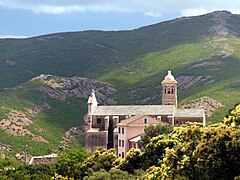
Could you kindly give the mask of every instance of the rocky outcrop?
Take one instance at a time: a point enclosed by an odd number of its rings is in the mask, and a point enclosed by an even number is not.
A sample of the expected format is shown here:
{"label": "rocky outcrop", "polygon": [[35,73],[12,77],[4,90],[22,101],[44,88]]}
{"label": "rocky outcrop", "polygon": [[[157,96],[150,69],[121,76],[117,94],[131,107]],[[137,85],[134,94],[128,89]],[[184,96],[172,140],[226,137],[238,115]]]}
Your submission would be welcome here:
{"label": "rocky outcrop", "polygon": [[7,116],[7,118],[1,120],[0,123],[0,129],[4,130],[7,133],[14,136],[26,136],[31,138],[32,140],[47,143],[49,142],[41,136],[35,134],[26,128],[26,127],[31,125],[33,123],[32,119],[39,113],[47,109],[48,109],[52,108],[46,103],[42,104],[44,105],[38,106],[33,107],[35,108],[27,109],[24,111],[10,109],[10,111]]}
{"label": "rocky outcrop", "polygon": [[178,90],[180,91],[188,89],[193,86],[201,82],[204,82],[205,84],[209,84],[214,82],[215,81],[213,77],[209,75],[201,75],[195,76],[183,75],[176,78],[176,79],[178,83]]}
{"label": "rocky outcrop", "polygon": [[181,106],[181,108],[187,108],[185,109],[196,108],[203,108],[205,111],[206,116],[209,117],[213,114],[214,111],[224,106],[219,102],[209,97],[202,97],[200,98],[195,100]]}
{"label": "rocky outcrop", "polygon": [[[229,19],[232,14],[230,12],[226,11],[217,11],[213,13],[211,13],[212,17],[213,22],[214,20],[215,25],[212,26],[209,30],[209,35],[214,37],[219,36],[224,37],[228,35],[230,31],[229,30],[227,27],[228,23],[227,25],[227,19]],[[231,33],[233,33],[232,31]]]}
{"label": "rocky outcrop", "polygon": [[92,89],[96,90],[97,97],[100,104],[116,104],[117,102],[114,98],[113,94],[115,90],[114,88],[113,88],[108,84],[98,81],[86,78],[76,77],[67,78],[63,77],[58,77],[50,75],[43,74],[31,80],[34,81],[39,80],[43,83],[48,85],[51,87],[41,87],[40,90],[52,98],[65,101],[67,95],[68,96],[79,97],[87,99],[88,97],[91,93]]}
{"label": "rocky outcrop", "polygon": [[0,158],[5,159],[5,156],[6,158],[5,152],[9,152],[13,151],[12,148],[12,146],[11,145],[7,145],[0,142]]}
{"label": "rocky outcrop", "polygon": [[[211,39],[209,43],[210,43],[212,49],[216,49],[217,51],[217,55],[223,57],[221,58],[225,58],[228,57],[232,55],[234,51],[234,49],[230,43],[229,45],[228,39],[224,37],[220,37],[222,38],[215,38]],[[239,44],[239,41],[236,39],[234,40],[236,44]]]}
{"label": "rocky outcrop", "polygon": [[79,126],[81,127],[73,127],[68,130],[64,135],[62,138],[62,141],[60,143],[59,148],[63,150],[68,148],[70,146],[68,145],[72,143],[72,138],[76,137],[77,136],[83,136],[84,132],[84,126]]}
{"label": "rocky outcrop", "polygon": [[215,67],[224,63],[221,61],[202,61],[204,62],[200,62],[194,65],[187,69],[198,68],[205,68],[210,66],[214,66]]}

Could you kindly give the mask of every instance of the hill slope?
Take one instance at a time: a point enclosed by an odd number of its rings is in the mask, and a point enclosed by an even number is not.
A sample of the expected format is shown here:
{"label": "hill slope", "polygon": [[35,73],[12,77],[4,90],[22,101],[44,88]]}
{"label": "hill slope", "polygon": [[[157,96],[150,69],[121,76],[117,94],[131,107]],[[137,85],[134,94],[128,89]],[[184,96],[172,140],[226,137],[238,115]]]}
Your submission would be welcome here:
{"label": "hill slope", "polygon": [[[161,100],[161,82],[170,67],[179,84],[179,104],[184,107],[202,105],[198,100],[212,101],[207,106],[212,106],[216,100],[216,104],[221,104],[219,109],[211,112],[212,116],[208,119],[208,123],[220,121],[230,107],[239,102],[240,94],[240,16],[224,11],[220,11],[200,16],[181,18],[129,31],[89,31],[52,34],[25,39],[0,39],[0,88],[2,92],[0,96],[1,107],[0,114],[2,121],[0,133],[5,136],[0,142],[6,144],[13,142],[14,149],[19,152],[25,142],[39,148],[37,153],[42,153],[50,149],[55,149],[60,143],[64,134],[71,126],[81,126],[83,122],[83,117],[86,112],[86,99],[92,87],[99,89],[100,103],[106,103],[143,104],[159,104]],[[15,138],[14,136],[5,134],[10,132],[15,133],[17,126],[24,127],[22,132],[28,132],[27,136]],[[11,119],[11,123],[18,119],[22,125],[15,126],[9,130],[4,129]],[[96,79],[84,81],[79,78],[69,78],[75,76]],[[102,81],[112,85],[103,84],[94,80]],[[64,82],[72,85],[58,85]],[[49,76],[39,74],[53,74]],[[62,78],[54,76],[69,77]],[[30,79],[37,77],[34,81]]]}
{"label": "hill slope", "polygon": [[[124,63],[133,61],[152,52],[156,52],[173,48],[175,46],[198,42],[209,37],[214,37],[219,35],[223,35],[227,32],[238,35],[238,30],[237,25],[240,18],[227,12],[216,12],[211,14],[195,17],[182,18],[153,25],[130,31],[89,31],[66,33],[59,33],[25,39],[0,39],[0,74],[0,88],[6,88],[11,87],[42,74],[51,74],[59,76],[72,76],[89,77],[95,79],[100,75],[113,69]],[[223,24],[222,20],[224,17],[228,23]]]}
{"label": "hill slope", "polygon": [[[64,148],[71,145],[71,146],[78,147],[83,145],[83,141],[82,137],[84,120],[83,118],[87,110],[86,99],[91,92],[92,88],[98,89],[99,98],[99,102],[104,103],[116,103],[115,99],[113,99],[113,91],[115,90],[108,85],[97,81],[84,78],[75,77],[69,78],[58,77],[49,75],[41,75],[24,84],[20,85],[13,89],[0,94],[0,101],[1,105],[0,112],[0,126],[1,132],[0,149],[6,147],[12,149],[15,154],[20,153],[23,149],[24,144],[28,144],[29,147],[28,154],[40,154],[52,152],[54,150],[56,151],[60,148]],[[71,138],[70,135],[78,135]]]}

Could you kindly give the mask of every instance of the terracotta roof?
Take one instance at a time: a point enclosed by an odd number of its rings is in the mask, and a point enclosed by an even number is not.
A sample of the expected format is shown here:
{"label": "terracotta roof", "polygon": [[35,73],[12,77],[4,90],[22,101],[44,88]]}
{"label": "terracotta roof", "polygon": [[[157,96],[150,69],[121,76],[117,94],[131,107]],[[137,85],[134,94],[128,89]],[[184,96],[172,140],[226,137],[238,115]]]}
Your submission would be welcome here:
{"label": "terracotta roof", "polygon": [[170,115],[174,113],[174,109],[175,109],[174,105],[121,105],[117,106],[117,105],[115,106],[94,106],[92,110],[93,110],[92,113],[94,115],[106,115],[104,116],[111,115],[143,115],[141,114],[150,115]]}
{"label": "terracotta roof", "polygon": [[177,117],[203,117],[205,113],[204,110],[205,109],[176,109],[175,112],[174,116]]}

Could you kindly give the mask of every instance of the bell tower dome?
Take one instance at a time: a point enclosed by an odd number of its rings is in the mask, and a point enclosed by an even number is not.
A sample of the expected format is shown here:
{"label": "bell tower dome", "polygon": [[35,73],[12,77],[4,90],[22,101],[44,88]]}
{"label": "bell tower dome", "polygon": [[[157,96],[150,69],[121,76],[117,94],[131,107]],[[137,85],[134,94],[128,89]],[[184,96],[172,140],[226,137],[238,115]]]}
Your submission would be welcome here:
{"label": "bell tower dome", "polygon": [[166,75],[164,79],[162,82],[162,105],[175,105],[173,106],[177,107],[177,82],[174,77],[171,73],[171,72],[169,69],[167,77]]}

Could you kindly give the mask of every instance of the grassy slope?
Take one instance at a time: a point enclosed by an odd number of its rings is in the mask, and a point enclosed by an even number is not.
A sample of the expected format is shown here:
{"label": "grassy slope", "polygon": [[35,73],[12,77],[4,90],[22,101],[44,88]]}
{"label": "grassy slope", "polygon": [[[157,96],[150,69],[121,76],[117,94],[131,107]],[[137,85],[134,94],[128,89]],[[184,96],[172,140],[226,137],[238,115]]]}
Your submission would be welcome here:
{"label": "grassy slope", "polygon": [[[138,99],[158,94],[160,95],[161,81],[166,74],[169,63],[174,74],[177,77],[181,75],[189,75],[193,76],[202,75],[208,75],[214,78],[215,82],[207,85],[200,82],[187,90],[179,92],[180,104],[182,104],[203,96],[209,96],[219,101],[225,105],[226,107],[216,112],[216,113],[213,117],[209,119],[209,123],[219,121],[231,106],[239,102],[240,96],[239,86],[240,72],[240,65],[239,42],[239,38],[230,36],[228,38],[212,39],[176,46],[166,50],[150,53],[134,61],[122,65],[121,67],[114,69],[110,72],[103,75],[100,80],[112,83],[118,90],[118,98],[122,100],[122,103],[133,102]],[[228,45],[228,49],[233,49],[233,53],[231,56],[224,58],[219,54],[223,51],[225,47],[219,46],[212,48],[212,42],[220,42],[220,44]],[[201,61],[213,62],[220,61],[222,64],[200,68],[190,68]],[[130,90],[139,88],[141,90],[135,96],[128,93]],[[153,100],[155,104],[160,102],[160,96]]]}
{"label": "grassy slope", "polygon": [[[38,82],[28,82],[10,91],[0,94],[1,108],[0,116],[3,117],[8,113],[8,109],[13,109],[17,110],[24,111],[28,108],[32,108],[38,105],[42,105],[45,101],[51,106],[51,110],[46,110],[40,113],[33,119],[31,119],[34,123],[26,128],[35,134],[40,135],[50,142],[46,143],[36,141],[32,141],[30,137],[17,137],[9,135],[2,131],[0,131],[1,137],[1,143],[6,144],[11,144],[16,152],[21,152],[25,143],[29,144],[29,154],[41,154],[48,153],[52,150],[57,148],[59,144],[62,139],[63,134],[71,127],[81,125],[83,124],[83,117],[86,111],[85,100],[78,98],[67,97],[66,101],[62,101],[50,98],[47,96],[42,94],[37,88],[41,87],[46,86]],[[81,138],[73,140],[77,143],[73,146],[81,146],[83,143]],[[47,133],[36,131],[40,128],[46,130]]]}
{"label": "grassy slope", "polygon": [[[133,61],[148,53],[166,49],[181,44],[194,42],[200,40],[204,34],[206,34],[213,23],[209,15],[192,18],[179,19],[150,26],[141,28],[131,31],[118,31],[114,32],[92,31],[53,34],[26,39],[0,39],[0,88],[12,87],[26,81],[43,73],[61,76],[80,76],[89,77],[94,79],[126,62]],[[14,61],[14,64],[6,64],[6,60]]]}

